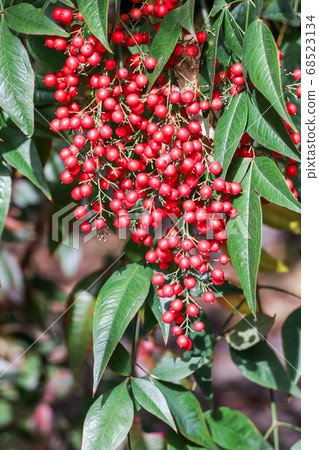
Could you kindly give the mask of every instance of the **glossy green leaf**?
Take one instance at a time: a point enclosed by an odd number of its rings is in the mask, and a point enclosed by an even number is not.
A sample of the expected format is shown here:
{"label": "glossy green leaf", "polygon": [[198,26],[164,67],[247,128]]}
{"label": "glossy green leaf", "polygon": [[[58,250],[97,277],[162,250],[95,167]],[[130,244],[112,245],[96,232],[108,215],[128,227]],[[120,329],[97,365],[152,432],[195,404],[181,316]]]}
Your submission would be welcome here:
{"label": "glossy green leaf", "polygon": [[232,15],[227,8],[225,13],[224,28],[224,32],[226,43],[231,50],[234,54],[236,56],[240,59],[242,58],[243,50],[243,35]]}
{"label": "glossy green leaf", "polygon": [[273,20],[288,24],[289,25],[298,27],[300,24],[300,18],[296,14],[289,0],[272,0],[268,5],[263,14],[263,18],[269,20]]}
{"label": "glossy green leaf", "polygon": [[[202,449],[204,448],[193,443],[192,443],[179,433],[175,433],[173,430],[169,429],[167,436],[167,446],[164,450],[195,450]],[[218,450],[218,447],[211,444],[209,448],[212,450]]]}
{"label": "glossy green leaf", "polygon": [[114,372],[119,374],[123,376],[129,376],[131,372],[132,367],[131,362],[131,357],[130,355],[123,345],[119,342],[116,347],[108,363],[108,368],[112,370]]}
{"label": "glossy green leaf", "polygon": [[259,342],[264,340],[264,338],[272,327],[276,319],[260,312],[257,312],[255,317],[252,315],[247,315],[234,326],[231,330],[227,332],[226,336],[226,340],[230,346],[236,350],[245,350],[255,345]]}
{"label": "glossy green leaf", "polygon": [[125,381],[107,393],[100,396],[93,404],[90,408],[86,416],[84,424],[82,444],[82,450],[116,449],[126,437],[132,425],[134,416],[134,411],[133,402],[128,392],[127,386],[128,380]]}
{"label": "glossy green leaf", "polygon": [[84,18],[84,19],[90,30],[101,42],[109,51],[111,51],[108,42],[107,34],[108,30],[108,20],[109,0],[78,0],[78,6]]}
{"label": "glossy green leaf", "polygon": [[252,165],[253,179],[253,183],[254,187],[259,194],[267,200],[276,204],[287,208],[296,212],[301,212],[301,204],[295,199],[285,181],[284,177],[274,162],[267,157],[260,157],[255,159]]}
{"label": "glossy green leaf", "polygon": [[248,112],[247,131],[252,138],[268,149],[272,150],[294,159],[300,162],[300,152],[294,144],[285,126],[280,117],[265,97],[259,92],[255,91],[248,102]]}
{"label": "glossy green leaf", "polygon": [[5,222],[8,212],[11,199],[12,183],[10,174],[5,164],[0,160],[0,239],[2,234]]}
{"label": "glossy green leaf", "polygon": [[180,386],[155,380],[155,382],[166,398],[169,408],[175,420],[175,422],[180,433],[189,440],[208,449],[212,448],[214,444],[209,432],[199,403],[193,393]]}
{"label": "glossy green leaf", "polygon": [[227,175],[226,180],[230,182],[233,181],[240,183],[245,176],[247,172],[249,166],[251,162],[251,158],[241,158],[235,157],[232,161],[227,172]]}
{"label": "glossy green leaf", "polygon": [[286,365],[287,371],[290,377],[295,383],[299,380],[300,376],[301,364],[301,309],[299,308],[290,314],[284,323],[282,327],[282,336],[284,353],[286,360]]}
{"label": "glossy green leaf", "polygon": [[268,100],[281,117],[283,117],[294,129],[294,125],[286,109],[281,82],[278,53],[274,38],[270,30],[263,22],[259,20],[252,23],[249,27],[245,35],[244,41],[243,62],[243,72],[248,73],[251,80],[254,85]]}
{"label": "glossy green leaf", "polygon": [[36,36],[28,35],[26,41],[28,50],[32,58],[39,64],[46,69],[51,70],[57,71],[61,69],[65,63],[65,56],[63,53],[51,48],[45,46],[45,36]]}
{"label": "glossy green leaf", "polygon": [[229,450],[271,450],[272,446],[265,440],[251,420],[239,411],[233,410],[227,407],[221,407],[214,410],[212,415],[209,410],[205,413],[205,417],[213,437],[214,441],[224,449]]}
{"label": "glossy green leaf", "polygon": [[255,314],[256,306],[256,289],[257,275],[261,251],[261,238],[262,218],[260,198],[254,189],[252,172],[251,167],[242,182],[242,194],[233,200],[233,205],[238,211],[238,216],[233,220],[228,221],[226,228],[228,239],[227,243],[231,261],[238,276],[249,306],[253,314]]}
{"label": "glossy green leaf", "polygon": [[36,186],[51,200],[51,197],[47,183],[44,177],[42,166],[37,150],[31,138],[26,138],[22,133],[15,129],[8,128],[1,130],[1,137],[4,141],[0,143],[0,149],[3,153],[3,157],[7,163],[16,169],[25,176]]}
{"label": "glossy green leaf", "polygon": [[14,35],[8,27],[3,17],[0,19],[0,50],[1,54],[0,75],[0,106],[9,116],[18,127],[22,130],[24,134],[31,136],[33,134],[34,122],[33,100],[34,84],[34,76],[27,52],[19,38]]}
{"label": "glossy green leaf", "polygon": [[185,4],[169,12],[162,21],[153,41],[149,51],[150,55],[156,59],[157,64],[154,70],[148,72],[148,89],[149,91],[162,71],[165,65],[169,59],[174,49],[183,27],[191,32],[193,29],[193,20],[192,20],[194,8],[194,0],[187,0]]}
{"label": "glossy green leaf", "polygon": [[206,358],[199,356],[195,357],[187,358],[169,358],[158,364],[156,368],[152,370],[151,374],[161,380],[166,381],[171,381],[171,382],[185,378],[189,376],[201,367],[209,362]]}
{"label": "glossy green leaf", "polygon": [[170,329],[170,324],[167,324],[162,321],[162,317],[163,313],[167,311],[170,307],[170,303],[172,302],[173,298],[160,298],[157,294],[156,289],[153,284],[150,287],[149,293],[147,297],[147,302],[155,317],[162,331],[165,344],[166,346],[168,338]]}
{"label": "glossy green leaf", "polygon": [[37,35],[53,35],[67,37],[68,33],[62,28],[56,24],[47,17],[44,14],[41,10],[28,3],[21,3],[5,9],[4,13],[8,26],[13,30],[19,33]]}
{"label": "glossy green leaf", "polygon": [[[245,31],[246,27],[246,21],[248,18],[247,25],[249,25],[258,17],[260,17],[263,5],[263,0],[255,0],[253,3],[244,1],[237,5],[232,11],[232,15],[239,26]],[[249,8],[248,15],[247,14],[247,8]]]}
{"label": "glossy green leaf", "polygon": [[132,378],[131,383],[133,395],[141,406],[152,414],[159,418],[166,423],[176,431],[177,431],[175,423],[173,418],[171,414],[166,400],[164,396],[158,387],[151,381],[140,378]]}
{"label": "glossy green leaf", "polygon": [[[214,85],[213,81],[215,76],[215,68],[219,35],[224,18],[224,11],[223,9],[212,26],[212,33],[209,33],[207,39],[202,48],[201,54],[201,58],[199,68],[199,78],[200,92],[202,96],[210,102],[211,102]],[[204,118],[204,122],[206,129],[208,128],[209,118],[209,112],[207,112]]]}
{"label": "glossy green leaf", "polygon": [[230,348],[231,358],[244,377],[255,383],[273,390],[279,390],[300,397],[300,391],[298,387],[294,385],[286,372],[280,362],[273,350],[268,346],[266,342],[261,342],[247,350],[239,351]]}
{"label": "glossy green leaf", "polygon": [[125,330],[130,322],[144,302],[148,293],[150,285],[150,276],[148,271],[142,265],[135,263],[126,266],[113,274],[105,284],[100,291],[94,314],[93,327],[94,374],[94,383],[93,390],[95,391],[107,364],[118,342],[121,338]]}
{"label": "glossy green leaf", "polygon": [[236,149],[245,130],[247,119],[247,113],[248,109],[247,104],[247,97],[245,92],[232,98],[228,108],[219,119],[215,130],[214,141],[214,159],[222,165],[223,169],[223,175],[225,175],[230,164]]}

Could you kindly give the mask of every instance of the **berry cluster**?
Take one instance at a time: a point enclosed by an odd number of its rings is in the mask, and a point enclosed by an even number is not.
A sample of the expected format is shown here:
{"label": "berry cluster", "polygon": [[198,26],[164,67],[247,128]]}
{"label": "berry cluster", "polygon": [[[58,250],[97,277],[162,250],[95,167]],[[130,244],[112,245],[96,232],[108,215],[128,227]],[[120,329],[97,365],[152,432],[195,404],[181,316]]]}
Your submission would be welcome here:
{"label": "berry cluster", "polygon": [[[178,88],[172,69],[187,58],[199,58],[200,47],[208,38],[204,31],[197,31],[197,42],[185,31],[154,86],[149,90],[147,73],[156,67],[157,61],[143,52],[139,45],[149,43],[149,32],[135,33],[132,22],[140,19],[148,21],[150,15],[156,33],[164,15],[178,6],[178,1],[167,0],[154,3],[144,3],[141,9],[133,8],[129,15],[122,15],[108,34],[114,48],[136,46],[139,52],[126,57],[125,64],[119,66],[96,36],[88,36],[82,13],[60,8],[54,10],[54,19],[70,28],[70,40],[53,37],[46,38],[46,45],[65,52],[66,58],[65,65],[59,73],[46,75],[45,84],[56,88],[55,99],[64,105],[58,107],[50,128],[55,132],[68,131],[73,142],[59,153],[67,169],[60,175],[63,183],[74,184],[71,198],[82,203],[75,208],[74,216],[81,221],[81,229],[87,233],[93,226],[103,236],[108,224],[112,223],[117,229],[131,229],[133,241],[149,248],[145,256],[147,263],[156,263],[161,272],[153,274],[152,281],[159,297],[171,299],[171,308],[163,314],[163,322],[168,323],[176,322],[171,331],[177,337],[177,344],[185,351],[191,349],[191,333],[203,331],[205,325],[196,319],[200,309],[192,294],[193,288],[200,289],[205,303],[211,303],[215,300],[214,287],[224,283],[224,267],[229,261],[226,251],[220,252],[227,245],[226,220],[236,217],[237,211],[232,205],[232,199],[242,193],[240,183],[226,181],[221,177],[222,165],[213,159],[212,140],[205,135],[202,117],[203,111],[221,109],[235,95],[245,88],[241,62],[236,62],[224,72],[219,72],[215,78],[215,89],[211,99],[202,97],[197,86],[185,77],[184,89]],[[256,156],[251,137],[245,132],[235,156],[252,158]],[[161,239],[156,238],[158,229],[162,230]],[[288,165],[287,176],[293,176],[291,170]],[[80,93],[84,101],[75,100]]]}

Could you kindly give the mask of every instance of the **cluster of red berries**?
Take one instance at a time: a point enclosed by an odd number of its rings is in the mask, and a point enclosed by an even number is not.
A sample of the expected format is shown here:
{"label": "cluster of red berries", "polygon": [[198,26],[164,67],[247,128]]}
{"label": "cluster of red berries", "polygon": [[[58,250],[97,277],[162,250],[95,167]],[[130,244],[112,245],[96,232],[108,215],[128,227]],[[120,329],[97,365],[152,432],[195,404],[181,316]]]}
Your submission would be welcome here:
{"label": "cluster of red berries", "polygon": [[[191,348],[191,333],[203,331],[205,325],[195,319],[201,309],[192,296],[193,288],[200,288],[205,303],[212,303],[215,298],[213,290],[224,282],[224,267],[230,260],[221,250],[227,244],[226,221],[237,216],[237,211],[232,205],[232,198],[241,194],[240,183],[226,181],[220,177],[222,166],[212,158],[212,142],[205,135],[202,123],[197,114],[210,109],[218,109],[241,90],[244,81],[241,63],[235,63],[227,71],[225,76],[216,75],[215,82],[216,88],[211,99],[201,97],[198,89],[191,81],[181,90],[162,73],[149,91],[147,72],[156,68],[157,61],[140,50],[139,45],[149,41],[149,33],[133,33],[130,21],[151,15],[160,19],[179,4],[173,0],[157,1],[156,5],[144,3],[141,9],[133,8],[130,14],[120,17],[120,21],[109,34],[114,45],[131,46],[136,45],[140,52],[126,58],[124,66],[118,67],[100,41],[93,34],[87,38],[86,25],[80,12],[57,8],[53,14],[55,19],[70,27],[71,39],[48,37],[46,45],[66,53],[65,65],[59,73],[46,75],[44,81],[47,86],[55,86],[55,99],[64,105],[57,108],[56,117],[50,124],[54,132],[68,131],[72,138],[72,144],[61,150],[60,155],[66,167],[60,178],[64,184],[76,183],[71,194],[73,199],[82,203],[74,210],[75,217],[81,220],[81,229],[87,233],[93,226],[102,236],[109,220],[119,229],[131,228],[133,241],[150,248],[145,257],[148,263],[156,263],[161,271],[151,278],[159,297],[171,299],[171,308],[163,314],[163,322],[168,323],[176,322],[171,331],[177,336],[177,344],[185,351]],[[207,37],[206,32],[198,31],[196,42],[185,32],[186,39],[177,44],[164,71],[184,58],[196,58]],[[245,132],[235,156],[255,157],[250,136]],[[228,79],[235,88],[225,95],[221,93],[221,81]],[[75,101],[80,90],[86,101]],[[156,238],[158,229],[162,230],[160,239]],[[156,32],[160,21],[153,26]]]}

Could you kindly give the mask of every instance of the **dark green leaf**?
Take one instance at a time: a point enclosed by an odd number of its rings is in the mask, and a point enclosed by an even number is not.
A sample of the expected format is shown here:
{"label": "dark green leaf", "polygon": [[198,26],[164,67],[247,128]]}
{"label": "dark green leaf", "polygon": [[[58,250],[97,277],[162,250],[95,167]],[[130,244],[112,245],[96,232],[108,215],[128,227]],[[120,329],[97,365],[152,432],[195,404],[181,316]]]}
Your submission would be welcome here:
{"label": "dark green leaf", "polygon": [[247,97],[245,92],[232,98],[228,108],[219,119],[215,130],[214,141],[214,159],[222,165],[223,169],[223,175],[225,176],[236,149],[244,132],[247,120],[247,113],[248,109],[247,104]]}
{"label": "dark green leaf", "polygon": [[115,449],[124,440],[132,425],[134,416],[134,411],[133,402],[128,392],[127,385],[128,380],[126,380],[109,392],[100,396],[93,404],[90,408],[86,416],[84,424],[82,446],[82,450],[90,450]]}
{"label": "dark green leaf", "polygon": [[244,41],[243,62],[243,72],[246,74],[248,70],[250,79],[254,85],[268,100],[281,117],[282,117],[295,129],[294,125],[286,109],[281,82],[281,77],[279,65],[279,59],[277,49],[273,35],[267,26],[261,21],[255,21],[249,27],[245,35]]}
{"label": "dark green leaf", "polygon": [[51,48],[45,47],[45,37],[39,36],[33,36],[29,35],[31,36],[27,36],[27,48],[30,54],[35,61],[42,66],[47,69],[57,71],[61,69],[65,63],[65,56],[63,53]]}
{"label": "dark green leaf", "polygon": [[147,302],[151,309],[159,324],[163,334],[163,338],[166,346],[166,344],[169,336],[170,324],[165,324],[162,320],[162,314],[170,308],[170,304],[173,298],[160,298],[157,294],[156,289],[153,284],[150,287],[149,293],[147,297]]}
{"label": "dark green leaf", "polygon": [[253,177],[253,183],[254,187],[259,194],[267,200],[278,205],[285,207],[296,212],[301,212],[300,203],[295,198],[288,187],[282,174],[274,162],[267,157],[260,157],[255,159],[252,165]]}
{"label": "dark green leaf", "polygon": [[34,102],[35,106],[46,105],[51,105],[56,103],[54,92],[52,92],[44,90],[36,89],[34,93]]}
{"label": "dark green leaf", "polygon": [[243,1],[232,10],[232,14],[237,23],[241,28],[243,30],[245,30],[246,26],[247,11],[247,7],[249,8],[248,13],[248,26],[252,22],[258,17],[260,16],[262,10],[263,4],[263,0],[255,0],[254,3]]}
{"label": "dark green leaf", "polygon": [[228,9],[226,9],[224,24],[224,31],[226,43],[235,55],[240,59],[242,58],[243,50],[243,35],[232,15]]}
{"label": "dark green leaf", "polygon": [[240,183],[246,174],[246,173],[251,162],[251,158],[241,158],[235,157],[237,158],[233,158],[228,170],[226,180],[230,182],[233,181]]}
{"label": "dark green leaf", "polygon": [[130,355],[123,345],[119,342],[116,347],[108,363],[108,368],[109,368],[114,372],[124,376],[128,376],[130,375],[132,366],[131,365],[131,359]]}
{"label": "dark green leaf", "polygon": [[0,149],[3,153],[3,157],[7,163],[16,169],[30,180],[34,184],[51,200],[51,196],[46,181],[44,177],[41,162],[37,151],[31,138],[27,138],[17,130],[8,128],[1,130],[1,137],[4,141],[0,143]]}
{"label": "dark green leaf", "polygon": [[10,174],[5,164],[0,160],[0,239],[2,234],[6,218],[8,213],[11,197],[12,183]]}
{"label": "dark green leaf", "polygon": [[273,350],[268,346],[266,342],[261,342],[247,350],[239,351],[230,348],[231,358],[244,377],[255,383],[270,389],[283,391],[293,395],[300,396],[300,391],[298,387],[293,384],[288,375],[279,361]]}
{"label": "dark green leaf", "polygon": [[248,103],[248,112],[247,131],[252,138],[268,149],[278,152],[286,156],[300,161],[300,154],[293,142],[285,126],[280,117],[275,110],[262,94],[256,91],[255,91]]}
{"label": "dark green leaf", "polygon": [[148,73],[148,78],[149,82],[148,86],[148,90],[150,90],[165,66],[173,51],[183,27],[193,33],[193,20],[194,0],[187,0],[185,4],[169,12],[162,21],[153,41],[149,52],[151,56],[155,58],[157,62],[155,69],[151,72]]}
{"label": "dark green leaf", "polygon": [[245,350],[255,345],[259,342],[264,340],[264,338],[267,334],[275,322],[275,318],[266,315],[258,311],[255,318],[253,315],[247,315],[234,326],[226,335],[226,339],[229,345],[236,350]]}
{"label": "dark green leaf", "polygon": [[108,28],[108,18],[109,0],[78,0],[78,6],[90,30],[101,42],[109,51],[111,51],[108,42],[107,34]]}
{"label": "dark green leaf", "polygon": [[208,411],[204,414],[215,442],[223,448],[227,450],[268,450],[272,449],[271,445],[265,440],[251,420],[239,411],[233,410],[227,407],[222,407],[215,409],[213,415]]}
{"label": "dark green leaf", "polygon": [[27,52],[22,43],[9,29],[3,17],[0,22],[0,50],[1,54],[0,75],[0,106],[9,116],[18,127],[22,130],[24,134],[31,136],[33,133],[34,123],[33,104],[34,82],[34,76]]}
{"label": "dark green leaf", "polygon": [[131,382],[133,394],[136,399],[142,407],[160,419],[165,422],[176,431],[177,431],[173,418],[171,414],[166,400],[164,396],[160,390],[153,382],[140,378],[132,378]]}
{"label": "dark green leaf", "polygon": [[204,446],[207,449],[213,448],[213,442],[208,430],[200,405],[193,393],[180,386],[155,380],[155,382],[166,398],[169,408],[175,420],[175,422],[180,433],[185,437],[196,444]]}
{"label": "dark green leaf", "polygon": [[37,35],[53,35],[67,37],[68,33],[62,28],[56,24],[47,17],[44,14],[41,10],[36,8],[32,5],[27,3],[22,3],[10,7],[4,10],[6,20],[9,27],[13,30],[19,33]]}
{"label": "dark green leaf", "polygon": [[[167,446],[166,450],[194,450],[203,449],[203,447],[201,446],[197,446],[196,444],[192,443],[180,434],[175,433],[173,430],[169,429],[167,436]],[[210,445],[210,449],[213,450],[218,450],[217,446]]]}
{"label": "dark green leaf", "polygon": [[282,61],[284,69],[291,73],[295,69],[301,67],[301,35],[299,29],[294,29],[289,32],[285,34],[282,45],[280,47],[283,53],[283,57]]}
{"label": "dark green leaf", "polygon": [[121,338],[128,325],[139,309],[142,305],[148,293],[150,285],[150,279],[149,272],[141,265],[135,263],[126,266],[114,273],[101,289],[95,309],[93,324],[94,375],[94,385],[93,390],[95,391],[107,364],[118,342]]}
{"label": "dark green leaf", "polygon": [[185,378],[189,376],[201,367],[209,362],[208,359],[201,356],[186,358],[170,358],[165,360],[159,364],[156,368],[152,370],[151,374],[161,380],[171,382]]}
{"label": "dark green leaf", "polygon": [[301,309],[299,308],[290,314],[284,323],[282,327],[282,333],[283,347],[286,360],[286,365],[287,371],[290,377],[295,383],[299,380],[300,376],[301,362]]}
{"label": "dark green leaf", "polygon": [[296,26],[296,27],[300,26],[300,18],[296,14],[289,0],[272,0],[263,13],[263,18],[265,19],[278,21],[292,26]]}
{"label": "dark green leaf", "polygon": [[253,187],[252,172],[251,167],[242,182],[242,193],[233,202],[234,207],[238,209],[238,217],[234,220],[229,220],[226,227],[226,231],[228,236],[228,248],[231,260],[238,276],[249,306],[253,314],[255,314],[256,304],[256,287],[257,275],[261,251],[261,238],[262,218],[260,198]]}

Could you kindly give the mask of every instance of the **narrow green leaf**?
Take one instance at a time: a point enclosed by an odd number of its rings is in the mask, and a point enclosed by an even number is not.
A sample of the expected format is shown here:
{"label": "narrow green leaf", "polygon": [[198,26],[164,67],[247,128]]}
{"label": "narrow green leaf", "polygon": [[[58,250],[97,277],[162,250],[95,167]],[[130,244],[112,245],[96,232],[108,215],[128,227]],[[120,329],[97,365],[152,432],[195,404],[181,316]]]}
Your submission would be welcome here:
{"label": "narrow green leaf", "polygon": [[263,22],[259,20],[252,23],[245,34],[244,42],[243,61],[243,72],[248,73],[251,80],[254,85],[269,101],[281,117],[283,117],[294,129],[295,127],[286,109],[281,82],[281,78],[278,54],[274,38],[270,30]]}
{"label": "narrow green leaf", "polygon": [[291,138],[285,126],[280,117],[265,97],[257,91],[254,91],[252,96],[248,102],[248,112],[247,131],[252,138],[268,149],[278,152],[286,156],[300,161],[300,152],[296,147]]}
{"label": "narrow green leaf", "polygon": [[282,333],[283,347],[286,360],[286,365],[287,371],[290,377],[294,383],[297,383],[300,377],[301,361],[301,309],[299,308],[290,314],[284,323],[282,327]]}
{"label": "narrow green leaf", "polygon": [[233,202],[234,207],[238,209],[238,217],[234,220],[229,220],[226,227],[226,231],[228,236],[228,248],[231,260],[238,276],[249,306],[253,314],[255,314],[256,304],[256,287],[257,275],[261,251],[261,238],[262,218],[260,198],[253,187],[252,170],[250,168],[242,182],[242,193]]}
{"label": "narrow green leaf", "polygon": [[244,377],[255,383],[273,390],[278,390],[300,397],[300,391],[298,387],[294,385],[272,349],[268,346],[266,342],[261,342],[247,350],[239,351],[230,348],[231,358]]}
{"label": "narrow green leaf", "polygon": [[296,14],[289,0],[272,0],[268,5],[263,14],[263,18],[265,19],[278,21],[296,27],[300,26],[300,18]]}
{"label": "narrow green leaf", "polygon": [[177,431],[175,423],[173,418],[171,414],[166,400],[164,396],[160,390],[155,384],[150,381],[140,378],[132,378],[131,382],[133,394],[136,399],[142,407],[166,423],[176,431]]}
{"label": "narrow green leaf", "polygon": [[286,183],[282,174],[274,162],[267,157],[259,157],[254,159],[252,166],[253,176],[253,183],[254,187],[258,193],[267,200],[276,204],[287,208],[296,212],[301,212],[301,204],[295,199]]}
{"label": "narrow green leaf", "polygon": [[131,357],[130,355],[123,345],[119,342],[118,343],[108,363],[108,368],[112,370],[114,372],[119,374],[123,376],[129,376],[131,372],[132,367],[131,364]]}
{"label": "narrow green leaf", "polygon": [[27,52],[19,38],[14,35],[9,29],[3,16],[0,21],[0,50],[1,54],[0,75],[0,106],[9,116],[18,127],[22,130],[24,134],[31,136],[33,134],[34,122],[33,100],[34,86],[34,76]]}
{"label": "narrow green leaf", "polygon": [[222,165],[223,169],[223,175],[225,176],[236,149],[245,130],[247,119],[247,97],[245,92],[232,98],[228,108],[219,119],[215,130],[214,141],[214,159]]}
{"label": "narrow green leaf", "polygon": [[221,407],[214,410],[213,415],[209,410],[204,414],[215,442],[223,448],[227,450],[271,450],[272,446],[265,440],[251,420],[239,411],[233,410],[227,407]]}
{"label": "narrow green leaf", "polygon": [[267,334],[275,322],[275,318],[266,315],[258,311],[255,318],[253,315],[247,315],[234,326],[226,335],[226,340],[230,346],[236,350],[245,350],[255,345],[259,342],[264,340],[264,338]]}
{"label": "narrow green leaf", "polygon": [[152,370],[151,374],[156,377],[163,381],[169,381],[171,382],[185,378],[189,376],[201,367],[209,362],[209,360],[201,356],[186,358],[169,358],[158,364],[156,368]]}
{"label": "narrow green leaf", "polygon": [[226,42],[228,46],[236,56],[240,59],[242,59],[243,49],[243,35],[236,22],[232,15],[228,9],[226,9],[224,24],[224,33]]}
{"label": "narrow green leaf", "polygon": [[134,411],[133,402],[128,392],[127,385],[128,379],[107,393],[100,396],[93,404],[90,408],[86,416],[84,424],[82,444],[82,450],[116,449],[126,437],[132,425],[134,416]]}
{"label": "narrow green leaf", "polygon": [[142,305],[148,293],[150,285],[150,279],[149,272],[141,265],[135,263],[126,266],[113,274],[105,284],[100,291],[94,314],[93,325],[94,374],[94,383],[93,390],[95,391],[107,364],[118,342],[121,338],[128,325],[139,309]]}
{"label": "narrow green leaf", "polygon": [[241,158],[235,157],[237,158],[233,158],[228,170],[226,180],[230,182],[233,181],[240,183],[245,176],[247,172],[249,166],[251,162],[251,158]]}
{"label": "narrow green leaf", "polygon": [[7,163],[16,169],[25,176],[46,195],[48,199],[51,199],[51,195],[46,181],[44,177],[42,166],[37,150],[31,138],[26,138],[22,133],[15,129],[8,128],[1,130],[1,137],[4,141],[0,143],[0,149],[3,153],[3,157]]}
{"label": "narrow green leaf", "polygon": [[8,212],[11,198],[12,184],[11,177],[7,167],[1,160],[0,162],[0,239],[2,234],[5,222]]}
{"label": "narrow green leaf", "polygon": [[148,87],[149,91],[162,71],[165,65],[169,59],[175,47],[183,27],[189,31],[194,35],[195,34],[193,26],[194,0],[188,0],[183,5],[171,11],[166,15],[161,23],[152,43],[149,54],[156,59],[157,65],[154,70],[148,72],[148,78],[149,82]]}
{"label": "narrow green leaf", "polygon": [[37,35],[53,35],[67,37],[69,34],[62,28],[45,16],[42,10],[36,8],[32,5],[28,3],[22,3],[10,7],[4,10],[5,17],[8,25],[11,29],[19,33]]}
{"label": "narrow green leaf", "polygon": [[156,289],[153,284],[150,287],[149,293],[147,297],[147,302],[153,313],[162,331],[165,345],[166,345],[168,340],[170,327],[170,324],[167,324],[162,321],[162,317],[163,313],[167,311],[170,307],[170,303],[172,302],[173,298],[160,298],[157,294]]}
{"label": "narrow green leaf", "polygon": [[108,27],[108,20],[109,0],[78,0],[78,6],[90,30],[101,42],[108,50],[112,53],[108,43],[107,33]]}
{"label": "narrow green leaf", "polygon": [[175,422],[180,433],[189,440],[208,449],[213,448],[213,441],[210,435],[199,403],[193,393],[180,386],[155,380],[155,382],[166,398],[169,408],[175,420]]}

